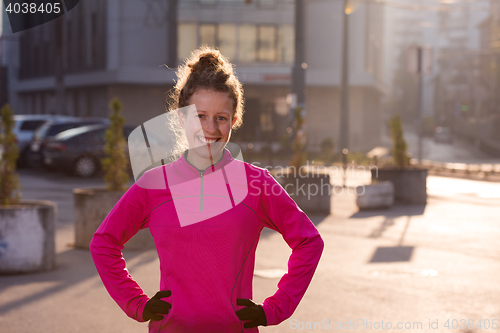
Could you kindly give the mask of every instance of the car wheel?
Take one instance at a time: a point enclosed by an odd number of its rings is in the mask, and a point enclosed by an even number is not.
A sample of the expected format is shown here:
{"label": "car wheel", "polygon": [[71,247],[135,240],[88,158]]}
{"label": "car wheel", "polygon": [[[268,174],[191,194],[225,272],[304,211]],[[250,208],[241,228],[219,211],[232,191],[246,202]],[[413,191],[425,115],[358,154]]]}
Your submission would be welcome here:
{"label": "car wheel", "polygon": [[75,162],[74,169],[74,174],[80,177],[89,177],[93,176],[96,172],[98,167],[97,163],[95,159],[89,156],[82,156]]}

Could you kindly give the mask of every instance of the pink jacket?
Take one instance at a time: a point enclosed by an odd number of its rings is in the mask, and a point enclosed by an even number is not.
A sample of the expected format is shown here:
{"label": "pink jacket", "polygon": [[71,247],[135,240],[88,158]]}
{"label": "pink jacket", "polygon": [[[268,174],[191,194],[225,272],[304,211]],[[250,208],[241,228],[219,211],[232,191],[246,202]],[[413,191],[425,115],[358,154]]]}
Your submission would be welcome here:
{"label": "pink jacket", "polygon": [[145,173],[122,197],[97,230],[90,244],[90,250],[101,279],[111,296],[129,317],[141,322],[144,307],[149,298],[128,273],[121,251],[128,240],[141,229],[149,227],[159,254],[161,277],[159,290],[171,290],[172,295],[164,300],[172,304],[172,308],[162,321],[151,321],[148,332],[258,332],[257,328],[245,329],[234,312],[244,307],[236,305],[236,298],[252,298],[252,283],[256,249],[261,230],[265,227],[278,231],[293,251],[288,261],[288,272],[279,280],[277,293],[265,299],[262,305],[269,325],[277,325],[291,316],[305,293],[320,259],[324,244],[315,226],[270,174],[267,170],[233,159],[227,149],[221,161],[203,172],[198,171],[183,157],[168,165],[155,168]]}

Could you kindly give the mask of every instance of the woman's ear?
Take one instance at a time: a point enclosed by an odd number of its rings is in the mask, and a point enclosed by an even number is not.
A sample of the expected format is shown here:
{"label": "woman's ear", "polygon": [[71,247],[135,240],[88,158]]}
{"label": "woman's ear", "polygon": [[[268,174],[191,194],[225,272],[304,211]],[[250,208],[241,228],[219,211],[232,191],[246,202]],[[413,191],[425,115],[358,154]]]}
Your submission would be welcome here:
{"label": "woman's ear", "polygon": [[232,128],[238,119],[235,115],[232,120],[231,128]]}
{"label": "woman's ear", "polygon": [[182,110],[177,110],[178,115],[180,124],[184,129],[185,123],[185,116],[184,112],[180,111]]}

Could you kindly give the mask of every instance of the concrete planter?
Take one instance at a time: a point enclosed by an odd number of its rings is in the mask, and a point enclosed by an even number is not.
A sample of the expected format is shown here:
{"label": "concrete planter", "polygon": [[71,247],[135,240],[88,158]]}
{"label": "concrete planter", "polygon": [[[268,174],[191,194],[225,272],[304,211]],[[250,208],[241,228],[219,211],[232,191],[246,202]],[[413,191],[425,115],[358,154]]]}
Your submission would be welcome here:
{"label": "concrete planter", "polygon": [[398,168],[393,168],[383,167],[385,168],[371,169],[372,180],[385,181],[391,181],[394,186],[394,199],[396,203],[407,204],[426,204],[427,195],[426,188],[427,169],[415,168],[406,168],[402,169]]}
{"label": "concrete planter", "polygon": [[55,223],[57,207],[55,203],[49,201],[25,200],[18,205],[6,206],[0,206],[0,274],[12,274],[51,270],[55,267]]}
{"label": "concrete planter", "polygon": [[309,215],[316,214],[329,215],[331,211],[331,193],[330,178],[329,174],[307,173],[299,176],[298,174],[291,173],[285,174],[278,172],[271,173],[280,184],[303,211]]}
{"label": "concrete planter", "polygon": [[[122,192],[110,192],[103,188],[78,188],[73,190],[74,199],[75,247],[88,249],[91,240],[95,232],[102,222],[113,208],[123,194]],[[155,248],[153,237],[148,229],[141,230],[125,244],[125,249],[130,250],[145,250]]]}
{"label": "concrete planter", "polygon": [[360,210],[377,209],[388,208],[392,206],[394,202],[394,186],[392,182],[388,181],[384,181],[378,183],[367,185],[362,186],[358,186],[356,189],[357,196],[356,203]]}

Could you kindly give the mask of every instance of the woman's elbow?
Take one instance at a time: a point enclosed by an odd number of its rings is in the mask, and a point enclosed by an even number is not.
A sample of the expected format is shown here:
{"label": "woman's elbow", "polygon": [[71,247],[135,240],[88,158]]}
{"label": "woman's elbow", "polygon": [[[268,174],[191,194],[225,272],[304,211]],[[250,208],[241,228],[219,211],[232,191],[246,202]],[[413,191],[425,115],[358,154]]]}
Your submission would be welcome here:
{"label": "woman's elbow", "polygon": [[318,234],[316,238],[315,237],[314,245],[317,252],[321,255],[324,249],[324,241],[321,236],[321,235]]}
{"label": "woman's elbow", "polygon": [[95,233],[92,238],[89,244],[89,249],[92,255],[93,254],[99,253],[101,252],[100,250],[103,246],[103,240],[102,235]]}
{"label": "woman's elbow", "polygon": [[89,249],[91,253],[95,253],[98,247],[98,240],[97,242],[96,238],[95,234],[94,234],[89,244]]}

